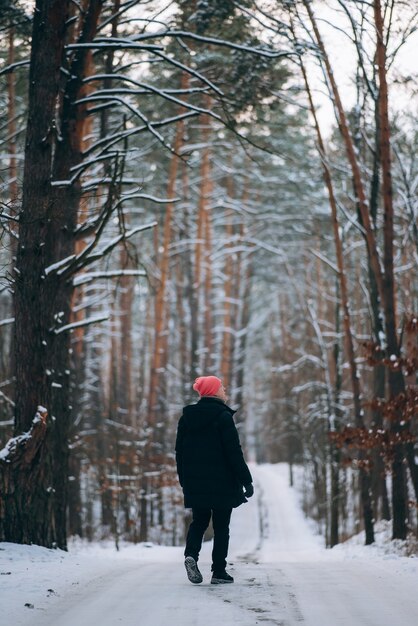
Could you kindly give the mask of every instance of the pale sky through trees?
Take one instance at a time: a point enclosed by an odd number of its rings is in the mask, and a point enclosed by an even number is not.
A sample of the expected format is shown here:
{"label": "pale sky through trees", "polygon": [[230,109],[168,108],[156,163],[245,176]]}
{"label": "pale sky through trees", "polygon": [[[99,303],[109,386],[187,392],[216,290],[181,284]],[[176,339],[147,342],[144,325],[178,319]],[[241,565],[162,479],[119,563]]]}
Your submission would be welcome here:
{"label": "pale sky through trees", "polygon": [[[355,89],[354,78],[357,56],[355,47],[348,37],[352,37],[349,21],[338,0],[322,1],[313,3],[323,38],[330,52],[334,71],[336,75],[341,95],[347,108],[355,104]],[[418,79],[416,59],[418,47],[418,28],[397,52],[396,59],[389,74],[390,78],[404,79],[409,78],[406,85],[396,84],[396,94],[391,90],[389,94],[391,110],[395,112],[408,111],[414,113],[417,108],[417,91]],[[333,109],[329,96],[325,91],[321,73],[314,64],[310,61],[310,69],[316,76],[317,101],[319,105],[318,116],[324,133],[328,135],[336,125]],[[172,2],[157,0],[152,4],[156,11],[161,11],[159,18],[163,21],[175,13],[175,7]],[[138,6],[135,11],[141,12],[150,8]],[[347,3],[352,9],[357,2]],[[410,19],[410,9],[404,20]],[[263,1],[258,6],[265,4],[272,5]],[[395,17],[395,30],[397,26]]]}
{"label": "pale sky through trees", "polygon": [[[331,52],[333,68],[336,75],[340,91],[347,108],[354,105],[355,99],[354,75],[356,60],[355,46],[349,40],[348,36],[352,36],[347,16],[341,8],[341,3],[337,0],[328,0],[313,3],[314,7],[325,43]],[[418,27],[402,46],[397,53],[395,62],[389,74],[389,78],[404,79],[409,79],[405,85],[397,82],[395,95],[393,86],[389,91],[390,107],[393,112],[405,112],[416,113],[417,108],[418,76],[416,59],[418,47]],[[311,64],[311,71],[317,76],[316,83],[318,110],[318,117],[326,136],[330,133],[335,126],[335,119],[331,102],[328,95],[325,91],[320,71]],[[143,6],[141,2],[130,11],[131,16],[137,14],[139,18],[147,16],[156,16],[161,22],[160,26],[176,12],[177,8],[175,3],[165,0],[156,0]],[[31,11],[34,6],[34,0],[26,0],[25,4]],[[355,6],[356,2],[346,4]],[[411,19],[409,10],[407,19]],[[154,25],[157,30],[159,25]]]}
{"label": "pale sky through trees", "polygon": [[[343,98],[347,109],[355,103],[355,94],[354,75],[356,63],[356,53],[354,45],[349,40],[347,34],[352,35],[347,17],[342,11],[338,0],[331,0],[327,2],[315,2],[314,5],[322,35],[331,55],[331,60],[341,94]],[[392,113],[406,111],[416,113],[417,107],[417,95],[418,77],[416,60],[418,47],[418,30],[416,30],[397,53],[396,60],[389,73],[389,80],[409,77],[410,79],[406,85],[396,85],[396,94],[394,86],[389,86],[389,92],[390,106]],[[318,112],[318,116],[323,127],[328,133],[335,124],[332,106],[327,93],[323,95],[317,94],[321,107]],[[321,85],[321,78],[318,70],[318,85]],[[356,2],[346,4],[356,5]]]}

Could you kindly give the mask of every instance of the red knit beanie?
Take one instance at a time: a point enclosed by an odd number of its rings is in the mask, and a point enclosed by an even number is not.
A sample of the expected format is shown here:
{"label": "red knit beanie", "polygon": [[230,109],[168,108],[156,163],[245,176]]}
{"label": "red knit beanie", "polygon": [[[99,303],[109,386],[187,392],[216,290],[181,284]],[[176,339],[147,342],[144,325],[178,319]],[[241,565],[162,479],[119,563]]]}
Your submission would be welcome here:
{"label": "red knit beanie", "polygon": [[214,376],[203,376],[196,378],[195,382],[193,385],[193,389],[198,392],[202,396],[214,396],[219,390],[222,384],[222,382],[218,377]]}

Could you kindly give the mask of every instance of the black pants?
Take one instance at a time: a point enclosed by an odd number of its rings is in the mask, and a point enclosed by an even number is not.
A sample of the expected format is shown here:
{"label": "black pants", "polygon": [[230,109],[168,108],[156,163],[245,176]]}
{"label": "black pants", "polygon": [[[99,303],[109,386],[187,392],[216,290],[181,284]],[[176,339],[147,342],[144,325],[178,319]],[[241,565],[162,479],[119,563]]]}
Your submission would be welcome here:
{"label": "black pants", "polygon": [[197,562],[200,551],[204,534],[209,524],[211,515],[214,533],[214,538],[212,556],[212,570],[218,573],[223,571],[226,566],[226,559],[228,551],[229,539],[229,526],[232,510],[232,508],[224,509],[192,508],[193,518],[188,531],[184,556],[192,556]]}

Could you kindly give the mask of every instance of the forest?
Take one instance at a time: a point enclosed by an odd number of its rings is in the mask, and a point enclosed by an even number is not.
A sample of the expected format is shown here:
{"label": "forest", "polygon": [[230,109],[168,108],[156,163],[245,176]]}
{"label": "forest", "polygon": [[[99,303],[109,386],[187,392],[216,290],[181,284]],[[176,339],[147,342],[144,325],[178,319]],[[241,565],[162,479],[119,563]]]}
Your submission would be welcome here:
{"label": "forest", "polygon": [[191,386],[198,375],[213,374],[223,379],[247,457],[253,462],[288,463],[290,481],[302,481],[304,513],[315,521],[329,548],[364,529],[367,545],[374,542],[374,524],[382,519],[391,521],[393,540],[418,532],[418,272],[416,75],[411,61],[417,48],[417,5],[399,0],[0,0],[0,335],[0,540],[66,549],[70,537],[181,545],[187,520],[175,467],[174,444],[181,407],[198,399]]}

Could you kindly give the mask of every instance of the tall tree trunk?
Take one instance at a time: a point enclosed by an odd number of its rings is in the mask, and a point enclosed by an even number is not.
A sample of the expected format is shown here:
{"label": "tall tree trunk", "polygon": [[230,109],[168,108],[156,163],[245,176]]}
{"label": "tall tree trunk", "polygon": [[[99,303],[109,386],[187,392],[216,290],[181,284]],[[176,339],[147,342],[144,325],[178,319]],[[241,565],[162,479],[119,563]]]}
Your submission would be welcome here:
{"label": "tall tree trunk", "polygon": [[194,276],[194,280],[193,284],[194,288],[196,307],[196,329],[197,329],[195,358],[196,366],[196,370],[201,374],[202,361],[201,354],[202,347],[201,330],[203,326],[202,320],[203,298],[203,286],[204,269],[203,265],[204,251],[204,229],[205,219],[204,206],[202,192],[200,192],[199,196],[196,219],[196,236],[195,253]]}
{"label": "tall tree trunk", "polygon": [[[176,309],[179,337],[179,368],[181,376],[181,394],[182,396],[189,385],[190,387],[189,355],[190,357],[189,344],[188,326],[185,307],[187,288],[185,282],[185,264],[181,258],[176,265]],[[180,238],[183,238],[183,234],[180,234]]]}
{"label": "tall tree trunk", "polygon": [[[391,520],[391,515],[386,480],[386,471],[380,449],[372,451],[373,462],[372,475],[372,489],[374,496],[374,518],[379,520],[379,513],[384,520]],[[380,182],[380,152],[379,148],[380,120],[378,102],[375,101],[375,145],[372,177],[370,191],[370,211],[375,231],[377,227],[377,219]],[[375,277],[368,257],[369,292],[370,296],[372,333],[376,344],[381,347],[384,334],[383,322],[379,302],[379,296]],[[384,365],[376,365],[373,369],[373,398],[385,398],[386,371]],[[371,410],[372,428],[383,428],[383,418],[380,410]]]}
{"label": "tall tree trunk", "polygon": [[[9,212],[15,219],[17,215],[18,188],[17,175],[16,140],[16,100],[15,77],[14,71],[7,74],[7,93],[8,99],[7,122],[9,161],[9,195],[10,203]],[[15,61],[15,27],[9,28],[7,65],[11,66]],[[10,236],[9,240],[10,254],[12,260],[16,258],[18,241],[15,222],[10,222]],[[14,336],[12,332],[10,344],[10,357],[6,366],[6,378],[12,381],[15,368],[15,358],[13,340]],[[8,394],[10,398],[14,399],[15,391],[14,385],[11,384]]]}
{"label": "tall tree trunk", "polygon": [[[234,274],[234,260],[228,252],[232,245],[233,227],[233,212],[226,210],[226,230],[225,228],[226,241],[224,248],[226,253],[224,265],[224,308],[222,338],[221,365],[221,377],[225,388],[228,389],[231,381],[232,355],[232,344],[233,346],[232,327],[232,303],[233,281],[239,279]],[[233,199],[233,183],[232,174],[228,174],[227,181],[228,199],[231,203]]]}
{"label": "tall tree trunk", "polygon": [[[8,143],[9,159],[9,183],[10,211],[13,216],[17,215],[16,206],[18,198],[17,166],[16,149],[16,108],[15,77],[14,72],[8,72],[7,77],[8,111],[8,121],[7,125],[9,141]],[[7,64],[12,65],[15,61],[15,30],[13,27],[9,29],[9,40]],[[13,235],[11,238],[11,252],[12,256],[16,256],[17,240]],[[15,226],[11,223],[11,230],[15,233]]]}
{"label": "tall tree trunk", "polygon": [[[243,392],[244,380],[245,358],[248,335],[248,326],[250,318],[250,302],[252,275],[252,269],[251,252],[244,254],[241,250],[236,253],[236,260],[233,265],[235,278],[233,282],[231,293],[234,302],[239,303],[235,305],[232,323],[234,333],[230,351],[232,395],[234,402],[240,411],[240,421],[245,421],[245,416],[242,410],[244,406],[244,396]],[[248,177],[245,177],[244,182],[242,198],[242,203],[245,207],[249,193],[249,184]],[[242,221],[238,231],[240,244],[244,243],[244,238],[246,234],[246,227],[244,221]]]}
{"label": "tall tree trunk", "polygon": [[82,520],[82,502],[80,490],[81,474],[81,468],[79,455],[76,452],[72,451],[69,460],[69,480],[68,499],[69,503],[68,524],[69,535],[72,536],[77,535],[81,538],[83,535]]}
{"label": "tall tree trunk", "polygon": [[[373,231],[360,169],[348,123],[329,59],[324,45],[309,0],[303,0],[311,22],[329,81],[348,158],[352,170],[354,187],[365,235],[370,262],[375,278],[384,315],[387,347],[389,353],[399,357],[399,346],[396,332],[395,297],[393,274],[393,211],[391,177],[390,137],[385,59],[386,52],[383,37],[383,24],[379,2],[374,0],[374,11],[377,36],[377,61],[379,78],[380,144],[383,179],[383,193],[385,213],[384,220],[384,273],[381,267],[375,236]],[[397,444],[394,450],[395,455],[392,467],[393,538],[406,538],[406,525],[405,472],[403,463],[404,453],[402,444]],[[402,372],[399,367],[397,371],[390,369],[388,379],[390,396],[396,396],[404,390],[404,384]],[[415,465],[412,465],[412,475],[414,487],[418,488],[416,477]],[[395,436],[400,430],[399,420],[393,426]]]}
{"label": "tall tree trunk", "polygon": [[240,298],[240,309],[237,314],[238,320],[238,329],[236,346],[234,350],[235,366],[235,370],[234,401],[239,410],[237,417],[238,425],[245,422],[244,407],[244,383],[245,363],[246,349],[248,338],[248,327],[250,319],[250,303],[252,276],[252,265],[251,258],[241,259],[240,266],[240,272],[241,276],[240,285],[241,289]]}
{"label": "tall tree trunk", "polygon": [[[149,503],[147,495],[151,484],[145,473],[154,467],[154,457],[156,451],[161,452],[163,441],[164,408],[163,385],[168,356],[167,354],[168,346],[165,335],[168,325],[169,307],[167,291],[170,269],[169,247],[172,239],[174,202],[169,200],[166,206],[163,234],[162,251],[159,259],[160,277],[156,291],[155,304],[154,340],[151,357],[151,369],[148,394],[147,424],[150,428],[143,456],[143,474],[141,486],[140,515],[140,541],[145,541],[148,535]],[[174,142],[174,151],[171,158],[168,177],[167,190],[167,197],[170,199],[174,197],[177,180],[179,161],[178,155],[184,140],[184,121],[179,121],[176,126]],[[181,79],[181,88],[187,88],[187,75],[183,73]]]}
{"label": "tall tree trunk", "polygon": [[[341,304],[343,312],[343,322],[346,348],[350,369],[350,377],[353,394],[354,412],[355,425],[359,428],[364,428],[363,411],[361,405],[361,399],[360,381],[356,363],[349,302],[349,298],[344,261],[343,249],[340,234],[337,210],[337,205],[330,171],[327,163],[326,152],[306,71],[301,61],[301,68],[317,135],[318,146],[321,157],[325,182],[329,196],[336,253],[339,283],[341,295]],[[364,467],[360,467],[360,479],[361,497],[366,538],[366,545],[374,542],[373,516],[370,487],[370,476]],[[359,452],[360,461],[364,461],[364,451]]]}
{"label": "tall tree trunk", "polygon": [[[214,362],[213,353],[213,313],[212,308],[213,304],[212,291],[212,223],[210,207],[206,205],[205,218],[205,272],[204,295],[204,334],[205,340],[204,363],[204,372],[210,372]],[[207,187],[211,186],[210,182]]]}
{"label": "tall tree trunk", "polygon": [[[212,192],[211,157],[211,148],[209,144],[211,129],[210,117],[205,113],[202,117],[201,139],[203,146],[203,151],[200,170],[199,215],[198,219],[202,221],[202,234],[201,245],[203,249],[204,283],[203,281],[203,297],[204,327],[203,331],[204,343],[204,353],[203,364],[204,372],[209,372],[213,364],[212,348],[213,344],[212,319],[212,262],[211,258],[212,252],[212,226],[210,201]],[[205,102],[206,108],[210,108],[210,98],[206,95]]]}
{"label": "tall tree trunk", "polygon": [[[85,334],[85,327],[79,326],[73,330],[71,342],[71,369],[73,373],[71,389],[71,396],[72,414],[75,418],[81,430],[83,427],[83,417],[78,421],[83,412],[82,402],[80,390],[83,389],[86,373]],[[69,459],[71,475],[77,478],[69,483],[68,502],[69,533],[80,535],[82,525],[81,516],[81,495],[80,491],[81,487],[80,479],[81,469],[80,465],[81,459],[76,453],[74,459]],[[80,285],[72,291],[70,322],[74,323],[81,322],[85,317],[85,309],[82,305],[84,296],[84,286]],[[81,133],[82,150],[86,150],[90,146],[93,127],[93,117],[85,116],[83,122]],[[82,197],[77,222],[81,224],[88,212],[92,197]],[[87,240],[79,238],[75,243],[75,255],[81,254],[87,245]],[[89,74],[93,74],[94,68],[92,51],[87,53],[86,66]],[[80,93],[84,97],[93,91],[92,83],[88,82],[81,87]],[[70,439],[74,440],[77,428],[71,423]]]}
{"label": "tall tree trunk", "polygon": [[[155,303],[155,336],[151,362],[151,371],[148,400],[148,406],[149,424],[155,424],[159,407],[159,386],[162,374],[161,370],[162,364],[165,360],[163,352],[165,343],[163,335],[168,322],[167,315],[167,285],[169,277],[169,247],[171,240],[174,203],[169,201],[166,206],[161,257],[159,261],[160,277],[156,292]],[[184,138],[184,121],[179,121],[176,128],[174,143],[174,152],[171,157],[167,187],[167,198],[173,198],[175,192],[179,160],[178,155]],[[181,82],[182,89],[187,79],[183,72]]]}
{"label": "tall tree trunk", "polygon": [[[379,83],[380,147],[382,174],[382,190],[384,210],[384,279],[383,283],[385,323],[387,349],[391,359],[394,355],[396,359],[400,359],[400,347],[397,334],[396,305],[396,297],[394,275],[393,248],[394,240],[394,221],[393,196],[391,168],[390,127],[389,120],[387,74],[386,65],[386,49],[384,37],[384,27],[380,0],[374,0],[373,6],[377,40],[376,59],[378,69]],[[394,446],[394,456],[392,468],[393,537],[402,539],[406,537],[407,502],[405,484],[404,451],[402,443]],[[388,374],[389,390],[392,397],[397,396],[405,391],[405,383],[401,367],[395,368],[390,367]],[[415,463],[415,454],[413,458],[407,455],[410,471],[416,494],[418,499],[418,468]],[[404,430],[401,424],[403,416],[401,412],[392,423],[392,430],[395,436]]]}
{"label": "tall tree trunk", "polygon": [[[339,543],[340,532],[339,529],[340,504],[340,450],[333,444],[331,444],[331,509],[330,532],[330,546],[332,547]],[[338,300],[340,290],[337,278],[337,284],[336,288],[337,300],[335,308],[335,313],[336,323],[335,325],[336,335],[333,354],[334,360],[334,386],[335,426],[335,430],[339,432],[340,426],[341,411],[339,408],[341,400],[342,380],[340,338],[339,340],[341,321],[341,317],[340,304]]]}
{"label": "tall tree trunk", "polygon": [[[52,386],[51,407],[54,415],[63,416],[55,421],[54,456],[57,461],[54,470],[55,508],[55,517],[57,533],[57,542],[60,547],[66,547],[66,527],[68,472],[68,440],[71,412],[69,391],[70,353],[70,333],[60,331],[59,327],[69,323],[71,318],[71,304],[73,291],[72,282],[68,277],[64,280],[59,275],[55,275],[57,294],[54,304],[58,320],[55,324],[59,333],[49,370],[56,373],[60,387]],[[80,164],[82,157],[82,152],[87,113],[87,104],[77,105],[75,103],[82,92],[91,57],[88,49],[82,48],[74,54],[62,103],[61,122],[61,137],[57,138],[52,171],[53,181],[68,181],[71,177],[72,168]],[[76,243],[75,231],[77,225],[81,199],[81,182],[77,181],[71,185],[54,186],[51,195],[51,219],[46,235],[46,246],[51,252],[50,264],[74,255]],[[92,41],[96,33],[100,13],[104,0],[90,0],[83,21],[78,40],[81,44]]]}
{"label": "tall tree trunk", "polygon": [[[67,450],[63,450],[64,458],[57,456],[55,442],[60,434],[62,424],[66,424],[68,408],[56,411],[57,390],[64,380],[67,385],[66,361],[58,363],[56,357],[68,341],[65,335],[55,335],[53,328],[57,325],[54,315],[63,312],[69,314],[68,305],[64,301],[61,309],[60,287],[56,278],[45,276],[45,267],[58,259],[48,247],[48,229],[60,229],[63,225],[58,219],[55,223],[54,206],[52,202],[51,177],[55,145],[55,119],[69,2],[37,0],[33,23],[29,81],[29,113],[26,138],[22,206],[19,218],[19,238],[16,263],[16,277],[14,293],[15,327],[14,341],[16,386],[15,435],[29,431],[38,406],[47,406],[49,417],[48,432],[39,452],[32,461],[38,468],[38,481],[36,485],[19,481],[19,476],[13,477],[12,497],[15,505],[10,508],[16,520],[9,525],[5,540],[20,543],[36,543],[51,547],[57,542],[60,547],[66,548],[65,528],[58,503],[60,498],[55,489],[59,463],[66,465]],[[66,492],[67,479],[59,488]]]}
{"label": "tall tree trunk", "polygon": [[[134,296],[134,288],[133,279],[130,275],[121,276],[120,283],[120,298],[119,302],[120,310],[120,363],[121,367],[120,372],[120,380],[118,390],[118,406],[125,415],[123,422],[127,425],[135,426],[136,422],[135,418],[134,409],[132,387],[132,312]],[[122,248],[120,258],[120,264],[122,269],[129,269],[133,267],[126,248]]]}
{"label": "tall tree trunk", "polygon": [[[185,259],[184,263],[185,269],[185,294],[188,304],[190,319],[190,325],[189,329],[190,337],[190,344],[188,361],[190,365],[187,380],[185,379],[184,391],[190,390],[190,382],[195,380],[198,375],[199,360],[198,349],[198,303],[197,292],[194,282],[194,271],[191,247],[185,251]],[[183,162],[182,171],[182,181],[184,205],[184,237],[186,240],[191,238],[191,208],[189,204],[189,191],[188,168],[187,164]]]}
{"label": "tall tree trunk", "polygon": [[[74,235],[80,198],[79,183],[52,187],[51,180],[66,181],[71,178],[71,168],[81,161],[81,138],[86,108],[74,106],[85,72],[87,54],[83,48],[74,55],[61,108],[57,105],[62,85],[63,48],[65,43],[69,3],[55,0],[37,0],[34,18],[29,81],[29,114],[25,153],[22,206],[19,222],[19,240],[16,265],[15,306],[16,401],[15,434],[28,431],[37,406],[46,405],[50,419],[45,444],[43,482],[38,485],[41,492],[38,499],[26,493],[15,493],[26,522],[16,521],[14,535],[8,540],[66,547],[66,521],[68,482],[68,436],[70,420],[69,393],[69,357],[70,337],[64,326],[70,322],[72,283],[46,268],[74,254],[75,239]],[[91,41],[94,36],[101,7],[101,0],[91,0],[80,36],[81,42]],[[31,507],[24,506],[31,497]]]}
{"label": "tall tree trunk", "polygon": [[[106,417],[114,419],[117,405],[118,379],[119,370],[117,365],[118,353],[116,337],[116,321],[113,315],[111,325],[111,341],[108,386],[104,392],[105,383],[101,389],[101,362],[104,356],[96,343],[90,345],[89,349],[92,363],[92,373],[96,383],[91,393],[91,402],[93,407],[93,424],[97,434],[95,440],[95,454],[98,471],[98,478],[100,497],[100,506],[101,524],[115,536],[116,532],[114,509],[114,500],[108,475],[111,469],[110,465],[109,434],[105,422]],[[106,77],[103,81],[103,89],[110,89],[112,85],[111,75],[114,71],[114,49],[110,48],[105,57],[105,73]],[[120,0],[114,0],[113,15],[111,19],[111,34],[113,38],[117,37],[119,18]],[[100,113],[100,139],[106,138],[109,128],[109,111],[105,107]],[[112,177],[110,162],[105,162],[104,169],[104,176]],[[93,88],[90,82],[80,87],[86,96]],[[88,51],[86,63],[91,69],[94,63],[91,51]],[[86,12],[89,0],[84,0],[83,8]],[[77,247],[82,248],[84,244],[77,242]],[[85,125],[89,123],[86,118]],[[83,148],[87,147],[84,142]],[[88,134],[84,131],[83,135]]]}
{"label": "tall tree trunk", "polygon": [[374,232],[372,226],[363,182],[360,167],[358,161],[347,118],[326,49],[318,28],[316,19],[313,13],[309,0],[303,0],[303,3],[307,10],[312,25],[319,50],[325,67],[337,113],[341,133],[345,144],[347,156],[349,161],[353,176],[353,181],[354,189],[365,233],[368,253],[373,271],[375,275],[381,302],[383,303],[384,299],[383,294],[383,277]]}

